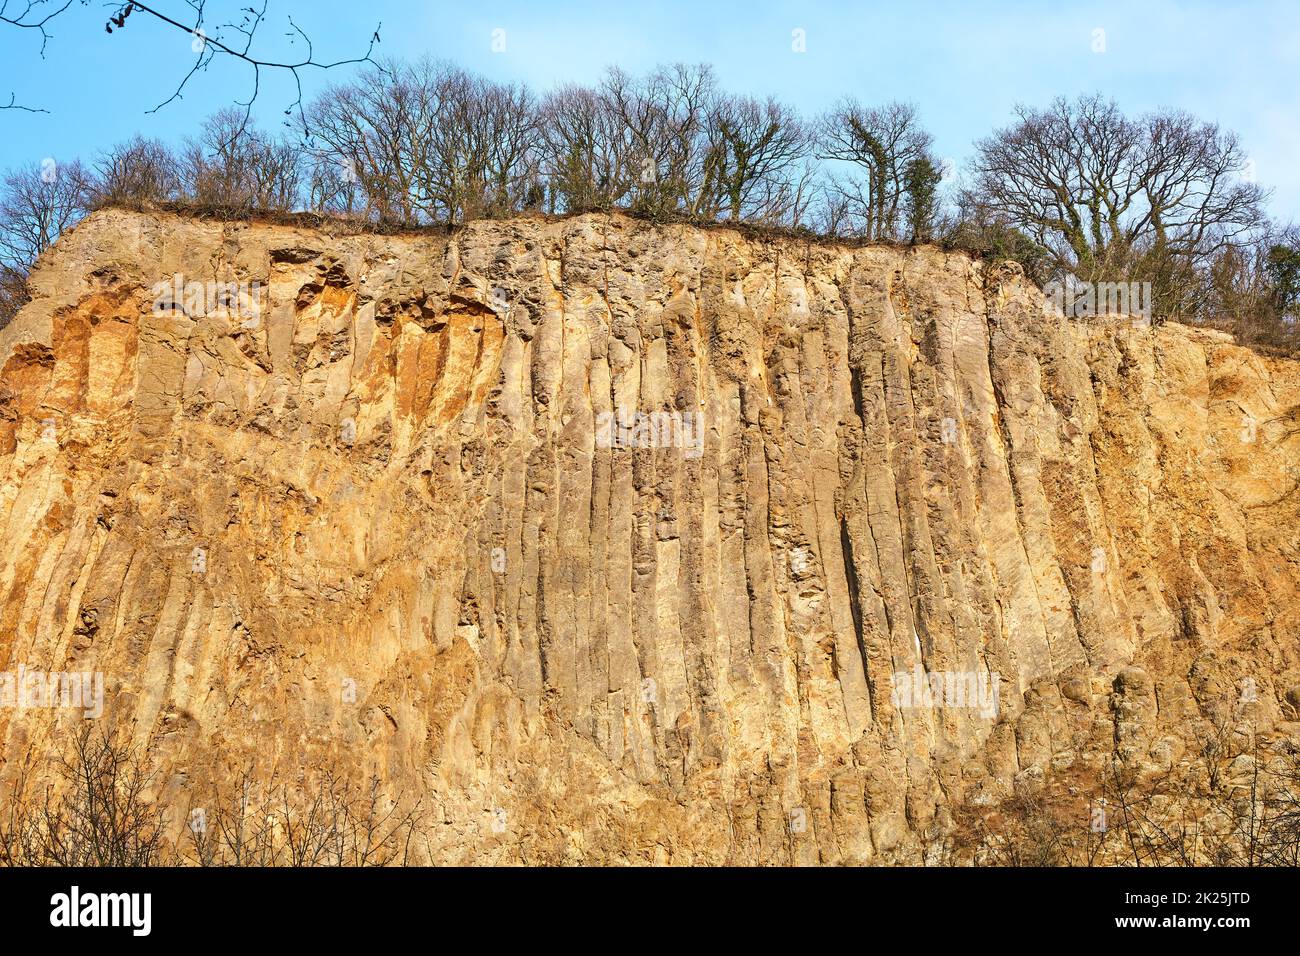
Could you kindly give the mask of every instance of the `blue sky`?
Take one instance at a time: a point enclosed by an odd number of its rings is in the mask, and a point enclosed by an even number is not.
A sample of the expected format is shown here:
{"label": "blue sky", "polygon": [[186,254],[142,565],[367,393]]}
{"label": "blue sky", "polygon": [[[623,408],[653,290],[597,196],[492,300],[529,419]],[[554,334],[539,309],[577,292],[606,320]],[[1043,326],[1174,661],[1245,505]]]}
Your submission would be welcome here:
{"label": "blue sky", "polygon": [[[289,46],[287,14],[313,38],[319,60],[356,55],[382,20],[380,54],[408,57],[429,53],[501,79],[524,80],[541,90],[559,81],[591,81],[610,63],[638,72],[663,61],[711,62],[727,89],[777,95],[812,115],[847,93],[869,103],[899,98],[917,103],[940,156],[962,163],[975,140],[1007,122],[1015,102],[1043,105],[1057,95],[1103,91],[1132,113],[1162,106],[1181,107],[1238,132],[1261,184],[1274,190],[1271,212],[1280,219],[1300,221],[1300,3],[1290,2],[989,2],[710,2],[706,0],[644,0],[640,2],[462,2],[381,0],[353,3],[272,1],[257,46],[268,58],[302,49]],[[110,5],[92,0],[75,6],[54,23],[43,61],[38,36],[0,24],[0,99],[46,108],[48,115],[0,110],[0,168],[51,158],[88,157],[137,131],[179,143],[209,112],[249,93],[249,70],[221,61],[191,82],[183,99],[152,115],[146,112],[168,97],[193,60],[188,36],[162,28],[138,13],[111,37],[103,29]],[[265,76],[256,114],[266,126],[277,123],[295,95],[285,76]],[[251,0],[209,0],[209,21],[220,22]],[[184,0],[153,0],[152,5],[183,20],[190,10]],[[308,94],[350,67],[327,74],[304,74]],[[793,30],[805,30],[806,53],[792,50]],[[504,30],[504,52],[492,52],[493,30]]]}

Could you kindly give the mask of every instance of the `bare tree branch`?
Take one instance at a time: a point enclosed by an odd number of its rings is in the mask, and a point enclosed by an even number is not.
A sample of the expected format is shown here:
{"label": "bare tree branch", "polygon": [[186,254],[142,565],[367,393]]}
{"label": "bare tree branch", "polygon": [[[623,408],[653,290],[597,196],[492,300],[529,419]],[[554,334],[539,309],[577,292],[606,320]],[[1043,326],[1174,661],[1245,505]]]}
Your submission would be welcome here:
{"label": "bare tree branch", "polygon": [[[0,1],[0,21],[17,28],[37,31],[41,38],[40,56],[44,58],[45,48],[52,36],[47,29],[50,22],[71,7],[75,0],[65,0],[60,4],[52,4],[47,0],[28,0],[24,3],[13,3],[7,0]],[[88,1],[82,0],[83,5]]]}
{"label": "bare tree branch", "polygon": [[[295,100],[284,110],[287,116],[297,111],[301,120],[303,99],[302,72],[308,70],[327,71],[337,67],[374,62],[372,55],[380,40],[381,23],[374,30],[363,55],[327,61],[317,59],[311,37],[289,15],[287,36],[291,45],[300,43],[306,46],[305,55],[298,58],[272,58],[254,53],[257,31],[266,23],[269,0],[262,0],[260,8],[249,6],[240,9],[241,18],[209,29],[204,26],[208,0],[185,0],[192,11],[189,15],[173,14],[162,9],[160,5],[131,1],[111,5],[113,12],[103,26],[109,35],[126,28],[133,13],[147,14],[154,23],[191,36],[195,60],[170,96],[147,112],[154,113],[181,98],[186,87],[197,73],[205,71],[216,57],[222,56],[242,62],[252,69],[252,87],[248,100],[236,101],[248,117],[260,91],[263,71],[279,71],[292,76],[296,92]],[[39,34],[41,40],[40,53],[43,59],[51,36],[51,22],[71,8],[77,0],[0,0],[0,23]],[[0,109],[22,109],[33,113],[49,111],[18,105],[12,95],[10,103]]]}
{"label": "bare tree branch", "polygon": [[30,107],[16,103],[16,94],[11,93],[9,104],[0,105],[0,110],[19,110],[34,113],[49,113],[47,109]]}
{"label": "bare tree branch", "polygon": [[[187,24],[147,4],[135,0],[122,5],[106,25],[106,30],[112,34],[114,26],[123,29],[132,11],[146,13],[161,24],[190,35],[196,58],[194,63],[171,95],[147,113],[155,113],[183,96],[183,91],[195,74],[206,69],[216,56],[224,55],[243,62],[253,69],[252,93],[246,101],[236,101],[245,111],[246,121],[259,94],[263,69],[288,72],[294,79],[296,99],[284,112],[287,116],[297,111],[301,121],[303,96],[301,71],[311,68],[323,71],[346,65],[375,64],[372,54],[380,39],[380,23],[373,32],[364,55],[325,62],[316,60],[311,38],[289,17],[290,36],[300,38],[306,45],[306,55],[297,60],[265,59],[252,53],[257,31],[266,21],[268,0],[264,0],[260,9],[245,7],[242,20],[219,25],[210,35],[204,27],[206,0],[187,0],[193,10],[192,22]],[[223,32],[228,30],[240,36],[243,41],[223,39]]]}

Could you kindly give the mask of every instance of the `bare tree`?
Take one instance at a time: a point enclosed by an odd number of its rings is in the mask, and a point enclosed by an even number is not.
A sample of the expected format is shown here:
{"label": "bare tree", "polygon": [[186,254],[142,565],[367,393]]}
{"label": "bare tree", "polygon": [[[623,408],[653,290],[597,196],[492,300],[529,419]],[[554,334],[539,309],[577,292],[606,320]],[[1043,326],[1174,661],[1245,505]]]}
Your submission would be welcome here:
{"label": "bare tree", "polygon": [[307,196],[307,205],[309,209],[349,216],[360,216],[364,218],[368,207],[365,193],[355,168],[347,158],[327,153],[306,151],[304,155]]}
{"label": "bare tree", "polygon": [[854,212],[862,235],[874,241],[899,237],[900,213],[905,193],[907,170],[913,161],[927,155],[932,138],[922,128],[915,108],[909,104],[890,103],[878,108],[868,108],[851,99],[845,99],[822,119],[819,125],[818,152],[821,157],[850,165],[847,178],[835,180],[842,198]]}
{"label": "bare tree", "polygon": [[743,219],[771,221],[788,212],[795,199],[800,164],[808,149],[809,139],[803,125],[795,113],[772,98],[762,102],[750,97],[718,97],[709,111],[706,135],[708,143],[705,165],[705,178],[714,188],[726,217],[733,222]]}
{"label": "bare tree", "polygon": [[40,776],[39,789],[32,766],[14,775],[0,791],[0,866],[152,866],[181,864],[233,866],[382,866],[411,864],[417,845],[427,848],[426,812],[421,798],[389,798],[377,776],[362,780],[330,771],[304,771],[290,781],[272,772],[260,783],[250,768],[237,775],[228,786],[219,783],[191,794],[181,821],[173,815],[182,805],[161,801],[162,779],[144,754],[87,725],[75,735],[70,752],[53,761],[52,773]]}
{"label": "bare tree", "polygon": [[[433,219],[431,199],[420,191],[417,181],[418,167],[428,162],[429,127],[437,119],[439,104],[432,96],[438,67],[426,61],[405,67],[390,61],[375,69],[365,70],[355,81],[330,88],[312,102],[305,117],[304,141],[316,164],[329,179],[346,187],[348,209],[384,222],[412,224]],[[364,195],[364,208],[354,209],[356,189]]]}
{"label": "bare tree", "polygon": [[8,173],[0,186],[0,265],[25,275],[38,259],[55,241],[61,232],[85,214],[90,200],[91,177],[78,160],[60,165],[50,158],[39,165],[32,164]]}
{"label": "bare tree", "polygon": [[[656,170],[659,201],[664,208],[670,206],[693,218],[717,213],[705,207],[714,201],[716,190],[711,187],[707,166],[710,147],[708,128],[721,97],[712,68],[706,64],[692,65],[677,63],[656,69],[645,81],[647,96],[658,104],[665,121],[663,131],[666,141],[661,167]],[[788,112],[783,118],[793,119]]]}
{"label": "bare tree", "polygon": [[434,95],[440,106],[438,120],[428,125],[428,156],[432,161],[417,167],[425,193],[430,196],[441,219],[452,225],[480,215],[506,215],[522,207],[535,178],[534,143],[538,116],[533,96],[525,87],[494,83],[459,70],[450,70],[440,74]]}
{"label": "bare tree", "polygon": [[852,199],[848,196],[842,182],[837,182],[832,178],[826,178],[819,185],[814,207],[816,211],[811,226],[818,234],[832,238],[847,238],[852,234],[854,226],[855,205]]}
{"label": "bare tree", "polygon": [[176,158],[166,145],[157,139],[147,139],[138,135],[132,139],[109,150],[97,165],[98,176],[93,186],[95,203],[103,205],[125,205],[140,206],[175,199],[179,193],[180,181]]}
{"label": "bare tree", "polygon": [[541,170],[549,181],[551,211],[623,206],[642,213],[709,219],[802,221],[814,200],[815,170],[806,164],[809,133],[795,112],[775,100],[728,96],[719,91],[710,67],[673,64],[637,78],[619,69],[608,69],[597,88],[563,87],[546,98],[541,108]]}
{"label": "bare tree", "polygon": [[199,865],[246,866],[376,866],[410,864],[416,839],[424,836],[425,815],[421,799],[387,799],[379,777],[373,776],[361,784],[327,770],[304,776],[293,783],[257,783],[249,770],[238,777],[230,789],[215,787],[207,794],[206,806],[189,808],[190,859]]}
{"label": "bare tree", "polygon": [[151,795],[156,788],[157,776],[147,771],[132,749],[87,724],[74,736],[71,753],[58,758],[55,774],[38,797],[26,793],[27,777],[23,775],[13,784],[0,826],[0,846],[9,865],[95,866],[151,866],[172,862],[165,836],[165,813]]}
{"label": "bare tree", "polygon": [[571,212],[610,208],[623,198],[628,188],[618,129],[604,99],[596,90],[570,85],[557,89],[544,99],[540,108],[540,170],[549,184],[548,210],[552,212]]}
{"label": "bare tree", "polygon": [[616,68],[608,70],[600,85],[600,97],[617,130],[620,177],[631,209],[655,215],[673,214],[708,215],[712,197],[717,195],[708,182],[705,165],[708,146],[705,134],[707,119],[716,97],[716,83],[710,67],[679,64],[657,69],[644,78],[636,78]]}
{"label": "bare tree", "polygon": [[299,152],[291,143],[274,139],[246,125],[243,115],[237,108],[225,108],[206,120],[202,134],[186,146],[180,159],[180,178],[187,197],[198,204],[233,210],[288,210],[294,208],[298,201],[302,178]]}
{"label": "bare tree", "polygon": [[276,820],[264,787],[255,780],[251,771],[245,769],[235,779],[230,789],[214,785],[197,805],[193,799],[187,809],[186,820],[192,861],[198,866],[272,866],[277,864],[279,852],[276,842]]}
{"label": "bare tree", "polygon": [[537,106],[526,87],[493,83],[440,62],[425,59],[409,65],[387,63],[366,72],[355,82],[330,89],[316,99],[308,110],[304,137],[318,164],[344,169],[366,195],[366,212],[383,221],[407,224],[438,222],[454,224],[477,215],[503,215],[530,204],[540,205],[537,158]]}
{"label": "bare tree", "polygon": [[1134,121],[1123,115],[1115,103],[1094,95],[1071,100],[1057,99],[1046,111],[1017,107],[1018,122],[978,144],[974,188],[983,203],[1054,252],[1058,267],[1093,282],[1099,273],[1125,268],[1138,257],[1146,257],[1145,272],[1170,281],[1179,263],[1198,262],[1260,226],[1262,219],[1260,206],[1265,196],[1258,186],[1239,178],[1246,161],[1234,135],[1180,112],[1164,111]]}

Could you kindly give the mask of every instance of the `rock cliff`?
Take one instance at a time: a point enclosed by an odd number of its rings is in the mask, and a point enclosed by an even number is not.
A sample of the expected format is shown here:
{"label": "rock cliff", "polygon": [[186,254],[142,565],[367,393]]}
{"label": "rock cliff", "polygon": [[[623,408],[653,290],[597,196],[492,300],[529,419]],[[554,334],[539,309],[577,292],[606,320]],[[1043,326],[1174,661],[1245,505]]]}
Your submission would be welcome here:
{"label": "rock cliff", "polygon": [[[476,222],[451,235],[383,236],[108,210],[94,214],[62,239],[33,274],[35,297],[0,338],[0,670],[103,674],[103,722],[148,754],[163,801],[185,807],[188,791],[248,767],[260,779],[290,779],[316,767],[379,777],[389,794],[418,794],[434,815],[425,856],[437,863],[916,863],[961,806],[997,805],[1028,779],[1069,772],[1082,788],[1114,760],[1154,769],[1188,759],[1200,727],[1245,720],[1267,749],[1300,733],[1300,362],[1264,357],[1211,330],[1055,317],[1016,268],[931,248],[848,247],[603,216]],[[84,719],[75,707],[0,707],[0,781],[40,769]]]}

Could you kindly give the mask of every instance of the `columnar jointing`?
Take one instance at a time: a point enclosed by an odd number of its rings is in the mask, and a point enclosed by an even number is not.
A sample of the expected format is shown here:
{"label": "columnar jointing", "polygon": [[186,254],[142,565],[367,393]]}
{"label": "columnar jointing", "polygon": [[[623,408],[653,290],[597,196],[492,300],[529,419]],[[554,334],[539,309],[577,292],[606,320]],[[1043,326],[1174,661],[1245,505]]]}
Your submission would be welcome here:
{"label": "columnar jointing", "polygon": [[[1295,730],[1296,594],[1300,376],[1296,363],[1263,358],[1210,331],[1062,320],[1015,269],[929,248],[853,248],[600,216],[473,223],[452,236],[339,236],[284,226],[210,223],[105,210],[69,233],[34,274],[35,299],[0,337],[0,667],[102,677],[102,720],[148,751],[167,799],[245,766],[269,781],[327,766],[344,775],[378,774],[391,794],[422,794],[439,819],[427,851],[434,862],[915,862],[958,807],[998,803],[1029,775],[1072,773],[1083,787],[1116,759],[1141,767],[1177,760],[1198,728],[1249,679],[1256,732]],[[0,707],[1,783],[60,746],[84,715],[72,706]]]}

